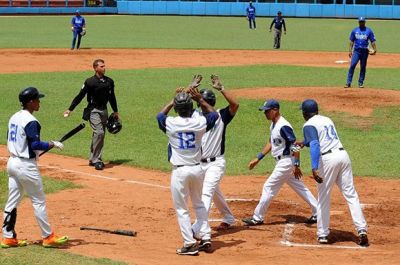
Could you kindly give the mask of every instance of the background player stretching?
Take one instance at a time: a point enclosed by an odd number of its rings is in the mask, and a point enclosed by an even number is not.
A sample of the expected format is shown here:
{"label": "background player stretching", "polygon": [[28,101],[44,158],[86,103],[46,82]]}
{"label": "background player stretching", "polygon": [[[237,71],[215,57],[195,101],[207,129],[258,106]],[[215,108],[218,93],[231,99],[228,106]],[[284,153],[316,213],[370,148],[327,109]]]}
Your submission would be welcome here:
{"label": "background player stretching", "polygon": [[340,140],[334,124],[330,118],[318,114],[318,106],[316,100],[308,99],[303,102],[301,108],[306,122],[303,127],[304,141],[302,144],[310,148],[312,172],[314,178],[318,183],[318,200],[317,225],[318,229],[317,233],[319,243],[324,244],[328,243],[330,216],[330,197],[333,186],[336,183],[347,202],[351,213],[352,218],[358,232],[359,238],[359,244],[362,246],[368,246],[367,228],[367,224],[362,211],[358,195],[354,187],[351,161]]}
{"label": "background player stretching", "polygon": [[3,236],[0,247],[5,248],[23,246],[28,244],[24,241],[18,240],[15,229],[17,214],[17,208],[22,199],[25,191],[31,200],[34,209],[34,213],[42,233],[44,247],[54,247],[65,243],[69,240],[67,236],[58,237],[53,233],[48,220],[46,209],[45,195],[43,189],[42,179],[38,168],[36,159],[41,150],[45,151],[54,147],[62,149],[64,144],[56,141],[44,142],[40,140],[40,133],[41,127],[37,119],[32,115],[34,111],[38,111],[40,107],[40,98],[44,97],[35,87],[30,87],[23,90],[19,95],[19,100],[24,108],[16,113],[9,119],[7,145],[10,156],[7,165],[7,171],[9,178],[9,193],[7,202],[4,209],[4,220],[2,228]]}
{"label": "background player stretching", "polygon": [[[201,153],[201,141],[204,133],[212,128],[219,116],[209,104],[204,100],[199,92],[191,87],[190,91],[191,95],[185,92],[179,92],[174,99],[163,108],[157,116],[159,127],[169,137],[168,154],[169,161],[173,167],[171,179],[171,191],[174,205],[184,243],[183,247],[175,251],[179,255],[197,255],[199,251],[196,238],[201,238],[200,247],[205,250],[211,248],[211,230],[209,226],[207,212],[201,199],[202,186],[203,180],[203,173],[200,165]],[[200,233],[194,234],[192,230],[191,221],[189,213],[188,200],[190,196],[195,213],[197,221],[200,225]],[[193,106],[192,97],[199,103],[205,113],[209,113],[204,116],[193,116]],[[180,116],[174,117],[166,116],[173,107]]]}
{"label": "background player stretching", "polygon": [[71,50],[73,50],[75,47],[76,40],[78,39],[77,45],[77,49],[81,48],[80,47],[81,40],[82,36],[82,32],[85,31],[86,24],[85,23],[85,19],[84,17],[80,15],[80,11],[78,10],[76,10],[75,15],[72,19],[71,22],[71,30],[73,33],[73,37]]}

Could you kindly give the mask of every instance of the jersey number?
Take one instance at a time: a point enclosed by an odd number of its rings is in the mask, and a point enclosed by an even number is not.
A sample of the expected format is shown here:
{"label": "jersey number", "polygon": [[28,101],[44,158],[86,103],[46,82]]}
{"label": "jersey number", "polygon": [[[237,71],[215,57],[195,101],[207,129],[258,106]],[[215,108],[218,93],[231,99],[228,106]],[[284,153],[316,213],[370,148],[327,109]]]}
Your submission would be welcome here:
{"label": "jersey number", "polygon": [[18,125],[12,124],[10,126],[9,137],[9,141],[14,142],[18,141],[17,140],[16,135],[17,135]]}
{"label": "jersey number", "polygon": [[326,139],[329,141],[331,141],[335,139],[339,139],[338,138],[337,134],[333,125],[328,125],[330,126],[324,126],[324,128],[326,132]]}
{"label": "jersey number", "polygon": [[178,133],[179,136],[180,144],[179,148],[182,149],[190,149],[195,148],[195,134],[192,132],[182,132]]}

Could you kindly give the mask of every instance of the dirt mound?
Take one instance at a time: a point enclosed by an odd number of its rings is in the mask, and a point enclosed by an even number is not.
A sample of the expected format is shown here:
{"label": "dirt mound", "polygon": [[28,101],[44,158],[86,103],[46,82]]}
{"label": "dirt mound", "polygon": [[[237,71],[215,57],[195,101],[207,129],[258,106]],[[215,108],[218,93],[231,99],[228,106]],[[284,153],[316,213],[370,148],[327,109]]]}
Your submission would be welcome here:
{"label": "dirt mound", "polygon": [[256,88],[232,90],[232,93],[239,97],[254,99],[260,99],[264,100],[270,98],[275,98],[279,100],[284,100],[302,102],[304,99],[311,98],[315,99],[319,104],[322,109],[331,112],[347,112],[353,115],[362,116],[366,117],[371,115],[374,108],[382,106],[393,106],[400,105],[400,91],[371,89],[360,89],[356,88],[352,89],[315,87],[281,87],[277,88]]}

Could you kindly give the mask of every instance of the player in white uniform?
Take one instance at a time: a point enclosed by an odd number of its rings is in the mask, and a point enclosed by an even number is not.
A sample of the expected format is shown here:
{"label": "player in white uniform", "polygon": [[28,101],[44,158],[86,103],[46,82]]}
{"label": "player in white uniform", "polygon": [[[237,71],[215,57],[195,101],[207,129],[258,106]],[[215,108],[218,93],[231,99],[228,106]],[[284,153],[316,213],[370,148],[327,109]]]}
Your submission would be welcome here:
{"label": "player in white uniform", "polygon": [[45,96],[32,86],[23,90],[19,95],[19,100],[24,108],[17,112],[10,118],[8,126],[8,138],[7,145],[10,156],[7,165],[7,170],[9,178],[9,193],[7,202],[4,209],[4,220],[2,228],[3,236],[1,243],[1,247],[5,248],[21,246],[27,245],[26,241],[18,240],[15,228],[17,213],[17,208],[22,199],[25,191],[28,195],[32,202],[36,219],[40,227],[42,234],[44,247],[53,247],[64,244],[68,240],[68,236],[59,237],[54,234],[50,226],[46,212],[45,195],[43,189],[42,180],[36,161],[41,150],[47,150],[54,147],[62,149],[64,144],[56,141],[44,142],[40,140],[40,133],[41,127],[38,121],[32,114],[34,111],[38,111],[40,107],[40,98]]}
{"label": "player in white uniform", "polygon": [[269,142],[264,148],[262,152],[258,154],[257,158],[253,160],[249,163],[249,170],[253,169],[266,154],[270,152],[272,156],[276,161],[276,165],[272,173],[265,183],[261,197],[252,217],[246,218],[241,221],[248,225],[258,225],[263,224],[266,212],[272,200],[278,193],[282,185],[286,183],[306,202],[309,204],[312,210],[312,216],[305,222],[309,224],[316,223],[317,206],[317,202],[314,196],[301,180],[302,174],[300,168],[299,152],[300,148],[294,144],[296,140],[291,124],[285,118],[280,115],[280,106],[278,101],[271,99],[265,102],[258,110],[263,111],[267,119],[272,121],[270,128],[271,133]]}
{"label": "player in white uniform", "polygon": [[354,187],[351,161],[340,140],[334,124],[330,118],[318,114],[318,106],[316,100],[308,99],[303,102],[301,108],[306,122],[303,127],[304,139],[302,144],[310,148],[312,171],[314,178],[318,183],[318,213],[317,211],[318,220],[317,225],[318,229],[317,234],[319,243],[324,244],[328,243],[330,216],[330,197],[333,186],[336,183],[342,193],[348,204],[354,224],[358,232],[359,238],[359,244],[362,246],[368,246],[367,228],[367,224],[362,211],[358,195]]}
{"label": "player in white uniform", "polygon": [[[225,90],[217,75],[212,75],[211,78],[212,82],[212,86],[222,94],[229,104],[227,107],[217,110],[218,116],[219,116],[213,129],[209,130],[202,138],[202,154],[201,165],[205,175],[203,184],[202,199],[208,213],[210,211],[212,200],[219,211],[223,216],[223,220],[216,230],[226,230],[236,222],[232,212],[229,207],[220,188],[220,182],[225,172],[226,162],[224,157],[225,147],[225,134],[227,125],[229,124],[234,117],[239,107],[238,103],[232,95]],[[212,106],[214,107],[216,103],[216,99],[215,94],[210,90],[204,89],[200,91],[204,100]],[[194,232],[198,231],[198,226],[196,222],[192,228]],[[200,110],[199,114],[204,115]]]}
{"label": "player in white uniform", "polygon": [[[191,95],[185,92],[178,93],[173,100],[165,106],[157,116],[159,127],[169,137],[168,154],[169,160],[173,167],[171,179],[171,192],[182,236],[184,240],[183,248],[177,249],[176,253],[180,255],[197,255],[199,251],[199,247],[197,244],[197,238],[201,239],[200,244],[200,250],[211,249],[211,230],[208,223],[208,215],[201,198],[202,185],[204,177],[200,164],[201,154],[201,140],[204,134],[213,127],[218,118],[218,114],[214,110],[201,96],[197,89],[190,88]],[[192,204],[196,214],[196,218],[200,225],[200,230],[196,235],[192,231],[188,203],[189,196],[191,198]],[[193,105],[192,98],[198,102],[207,114],[205,117],[197,115],[192,116],[193,112]],[[173,106],[179,116],[175,117],[166,116]]]}

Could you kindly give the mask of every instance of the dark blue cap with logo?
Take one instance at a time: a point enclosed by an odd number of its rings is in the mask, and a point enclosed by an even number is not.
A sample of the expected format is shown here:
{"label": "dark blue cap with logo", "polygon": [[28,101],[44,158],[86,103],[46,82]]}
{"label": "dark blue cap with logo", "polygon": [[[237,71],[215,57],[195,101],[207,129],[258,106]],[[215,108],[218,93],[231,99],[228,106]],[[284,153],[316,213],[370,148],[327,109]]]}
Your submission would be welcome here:
{"label": "dark blue cap with logo", "polygon": [[277,100],[273,99],[269,99],[268,101],[267,99],[261,107],[259,107],[260,112],[261,111],[263,111],[273,109],[275,108],[278,109],[280,108],[279,102]]}
{"label": "dark blue cap with logo", "polygon": [[358,20],[360,22],[365,22],[366,21],[365,17],[359,17]]}
{"label": "dark blue cap with logo", "polygon": [[304,101],[303,101],[301,106],[300,109],[305,113],[317,113],[318,111],[318,105],[316,101],[312,99],[308,99]]}

